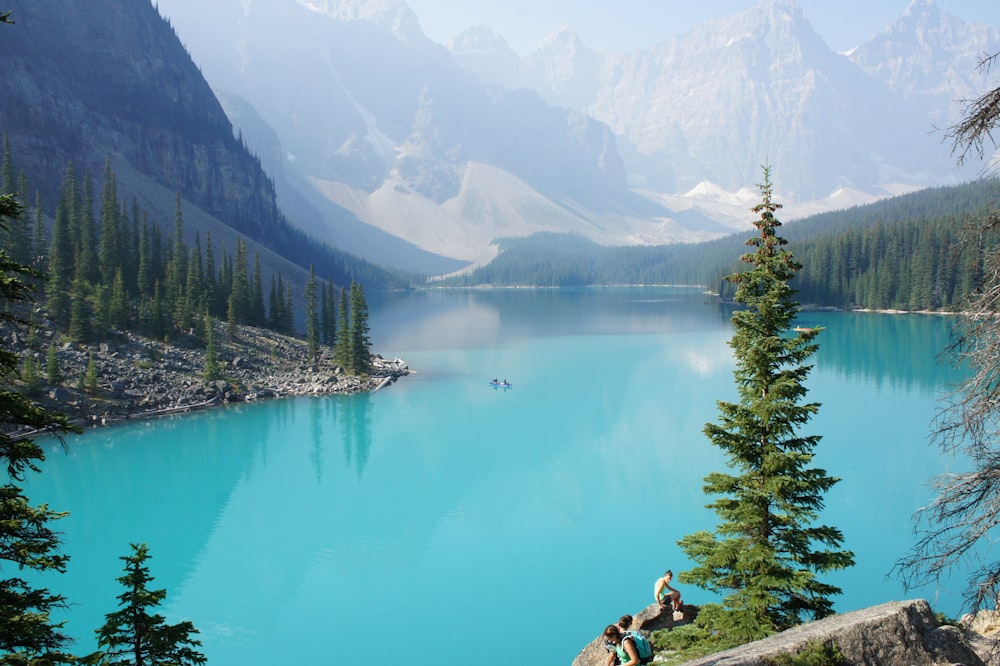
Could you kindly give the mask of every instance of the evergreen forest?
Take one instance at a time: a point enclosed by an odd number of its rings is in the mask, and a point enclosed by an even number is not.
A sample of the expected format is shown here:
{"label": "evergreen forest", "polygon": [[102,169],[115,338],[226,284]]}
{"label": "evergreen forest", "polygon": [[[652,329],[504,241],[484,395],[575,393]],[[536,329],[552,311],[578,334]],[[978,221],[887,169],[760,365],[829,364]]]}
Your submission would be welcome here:
{"label": "evergreen forest", "polygon": [[[821,307],[920,310],[948,310],[962,302],[981,278],[983,256],[997,241],[973,223],[995,207],[1000,193],[997,180],[988,178],[957,186],[931,188],[870,204],[817,215],[783,224],[783,231],[803,269],[793,281],[802,303]],[[670,284],[701,285],[730,299],[733,291],[723,278],[739,269],[739,258],[745,250],[746,233],[740,232],[711,241],[667,246],[602,247],[578,236],[550,233],[537,234],[528,238],[498,240],[500,255],[489,264],[463,276],[444,281],[448,284],[465,285],[487,284],[572,287],[625,284]]]}
{"label": "evergreen forest", "polygon": [[[113,331],[128,331],[164,342],[184,336],[211,343],[209,321],[225,321],[231,331],[242,325],[264,328],[289,336],[300,335],[295,322],[304,320],[311,349],[320,342],[336,349],[339,362],[350,371],[361,374],[370,370],[367,310],[363,288],[357,280],[338,288],[329,280],[320,280],[313,269],[302,298],[298,303],[290,281],[278,270],[265,275],[259,250],[250,258],[245,238],[238,236],[234,249],[214,242],[210,234],[195,233],[193,246],[186,245],[181,200],[178,194],[172,230],[166,231],[133,201],[131,205],[118,199],[115,174],[107,160],[101,183],[96,186],[88,170],[80,176],[72,163],[67,164],[58,199],[50,217],[37,191],[31,198],[27,176],[16,172],[6,141],[0,173],[0,192],[35,204],[23,207],[19,220],[13,220],[2,230],[2,242],[13,260],[46,277],[36,279],[35,288],[43,297],[29,319],[34,325],[48,324],[74,342],[89,343],[104,339]],[[338,264],[331,269],[339,275],[344,267]]]}

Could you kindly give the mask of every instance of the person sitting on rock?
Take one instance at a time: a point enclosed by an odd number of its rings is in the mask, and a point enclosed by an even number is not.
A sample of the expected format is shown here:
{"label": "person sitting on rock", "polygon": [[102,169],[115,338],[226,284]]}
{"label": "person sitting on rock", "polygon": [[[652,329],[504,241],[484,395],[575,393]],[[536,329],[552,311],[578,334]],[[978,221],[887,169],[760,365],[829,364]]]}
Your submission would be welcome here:
{"label": "person sitting on rock", "polygon": [[670,585],[673,575],[671,570],[667,570],[662,577],[658,578],[654,585],[654,597],[662,610],[671,610],[675,612],[682,610],[681,593]]}

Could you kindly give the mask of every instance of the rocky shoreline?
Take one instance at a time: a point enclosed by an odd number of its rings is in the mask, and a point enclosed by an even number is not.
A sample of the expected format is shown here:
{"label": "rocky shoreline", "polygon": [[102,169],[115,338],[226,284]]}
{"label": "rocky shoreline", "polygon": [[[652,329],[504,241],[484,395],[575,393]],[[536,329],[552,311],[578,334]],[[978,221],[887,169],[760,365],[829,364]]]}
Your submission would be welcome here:
{"label": "rocky shoreline", "polygon": [[[17,387],[41,406],[65,414],[74,424],[84,427],[112,425],[124,421],[221,406],[232,403],[302,395],[330,395],[375,391],[410,373],[402,359],[387,360],[375,355],[371,376],[350,375],[332,361],[332,349],[321,345],[318,363],[308,364],[306,341],[251,327],[241,326],[236,336],[230,336],[224,323],[216,326],[216,356],[222,379],[207,382],[203,377],[206,364],[206,348],[191,335],[166,343],[126,333],[111,333],[106,341],[93,344],[62,342],[50,331],[38,331],[38,340],[32,344],[21,334],[8,331],[3,340],[8,349],[23,357],[31,356],[38,371],[37,385],[19,380]],[[54,341],[61,380],[52,386],[46,382],[47,351]],[[92,358],[93,371],[88,382],[88,368]]]}

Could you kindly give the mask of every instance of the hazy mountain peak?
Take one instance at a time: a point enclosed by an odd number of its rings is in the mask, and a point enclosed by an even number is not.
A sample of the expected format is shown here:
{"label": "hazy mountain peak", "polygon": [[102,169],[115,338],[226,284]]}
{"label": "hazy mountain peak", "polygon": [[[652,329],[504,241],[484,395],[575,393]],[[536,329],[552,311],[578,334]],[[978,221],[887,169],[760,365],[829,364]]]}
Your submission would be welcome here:
{"label": "hazy mountain peak", "polygon": [[911,17],[923,17],[933,19],[939,17],[941,12],[938,7],[934,4],[932,0],[913,0],[907,9],[904,13],[904,18]]}
{"label": "hazy mountain peak", "polygon": [[802,11],[795,0],[761,0],[757,6],[757,10],[765,10],[772,14],[776,13],[793,17],[797,16],[802,16]]}
{"label": "hazy mountain peak", "polygon": [[740,13],[708,20],[686,34],[658,45],[654,50],[668,51],[695,48],[698,53],[717,54],[719,49],[737,48],[745,52],[753,51],[762,53],[778,44],[782,48],[794,47],[795,53],[805,48],[817,53],[830,50],[809,22],[795,0],[762,0],[754,6]]}
{"label": "hazy mountain peak", "polygon": [[793,34],[799,37],[818,38],[818,35],[795,0],[762,0],[759,4],[747,12],[751,16],[765,25],[771,33],[786,34]]}
{"label": "hazy mountain peak", "polygon": [[489,25],[481,24],[468,28],[452,39],[448,46],[450,51],[456,54],[482,53],[491,54],[512,52],[507,41]]}
{"label": "hazy mountain peak", "polygon": [[577,33],[567,23],[562,23],[553,28],[543,39],[539,48],[543,49],[549,47],[555,46],[564,47],[570,46],[575,47],[582,45]]}
{"label": "hazy mountain peak", "polygon": [[954,121],[954,115],[948,117],[949,106],[952,115],[959,110],[951,103],[956,99],[972,98],[981,91],[983,82],[977,74],[976,66],[981,54],[1000,50],[1000,29],[970,22],[942,12],[931,0],[913,0],[903,15],[850,54],[850,58],[872,76],[881,80],[892,90],[906,96],[911,104],[920,98],[931,107],[919,112],[929,114],[928,125],[939,126]]}
{"label": "hazy mountain peak", "polygon": [[594,101],[596,90],[599,84],[598,77],[599,63],[595,53],[582,42],[576,32],[565,23],[551,30],[542,41],[537,49],[526,58],[522,65],[522,73],[531,86],[537,89],[550,103],[582,109]]}
{"label": "hazy mountain peak", "polygon": [[310,10],[343,22],[358,21],[367,21],[387,29],[398,38],[407,43],[415,43],[426,40],[416,16],[403,0],[298,0],[299,4]]}

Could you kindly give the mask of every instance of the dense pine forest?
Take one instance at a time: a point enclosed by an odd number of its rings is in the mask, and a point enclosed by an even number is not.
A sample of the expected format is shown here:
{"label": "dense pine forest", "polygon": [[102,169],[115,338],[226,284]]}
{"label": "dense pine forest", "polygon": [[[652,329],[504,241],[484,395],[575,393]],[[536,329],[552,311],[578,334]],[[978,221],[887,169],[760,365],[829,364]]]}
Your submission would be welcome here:
{"label": "dense pine forest", "polygon": [[[985,179],[957,186],[932,188],[870,204],[793,221],[781,228],[795,256],[804,266],[794,282],[803,304],[829,307],[916,310],[950,309],[963,301],[980,279],[982,253],[997,241],[969,223],[996,207],[1000,192],[996,179]],[[466,276],[446,281],[451,284],[574,286],[625,284],[698,284],[731,297],[723,277],[740,269],[739,256],[746,252],[745,241],[749,233],[738,233],[705,243],[650,247],[603,247],[576,236],[542,233],[529,238],[499,240],[500,254],[494,261]]]}
{"label": "dense pine forest", "polygon": [[282,272],[263,273],[259,251],[251,259],[244,239],[239,236],[233,249],[215,245],[210,234],[195,234],[194,246],[185,245],[184,222],[179,194],[172,230],[166,231],[133,201],[131,205],[118,199],[115,174],[107,161],[100,186],[96,186],[88,170],[79,175],[72,163],[67,166],[53,214],[47,217],[40,193],[30,197],[27,176],[17,173],[5,141],[3,162],[0,166],[0,194],[13,194],[18,201],[33,201],[33,205],[22,205],[20,220],[9,220],[1,239],[12,260],[37,271],[35,289],[41,297],[28,320],[53,327],[73,342],[89,343],[108,338],[114,331],[130,331],[156,340],[193,339],[211,345],[212,320],[228,322],[230,332],[245,324],[296,337],[296,309],[304,323],[313,361],[318,343],[334,347],[337,362],[353,373],[370,371],[370,347],[364,289],[357,280],[338,288],[329,280],[321,281],[312,270],[302,294],[295,294]]}

